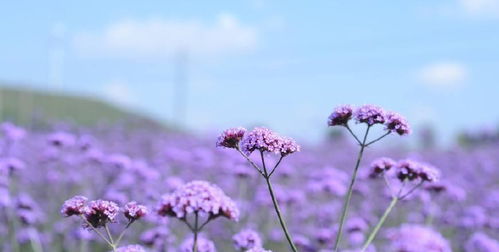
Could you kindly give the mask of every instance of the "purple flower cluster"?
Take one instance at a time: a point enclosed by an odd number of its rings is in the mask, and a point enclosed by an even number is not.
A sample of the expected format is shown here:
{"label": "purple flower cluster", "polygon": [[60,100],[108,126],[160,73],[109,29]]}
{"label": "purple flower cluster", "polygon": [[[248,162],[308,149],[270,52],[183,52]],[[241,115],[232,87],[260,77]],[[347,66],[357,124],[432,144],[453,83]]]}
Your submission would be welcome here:
{"label": "purple flower cluster", "polygon": [[139,205],[137,202],[133,201],[128,203],[124,206],[124,214],[127,219],[131,222],[132,222],[141,218],[147,215],[148,211],[146,207],[142,205]]}
{"label": "purple flower cluster", "polygon": [[436,182],[439,178],[439,171],[431,165],[407,159],[406,160],[402,160],[397,163],[396,168],[396,175],[399,180],[402,181],[406,180],[411,181],[417,180],[431,182]]}
{"label": "purple flower cluster", "polygon": [[234,148],[238,148],[239,147],[239,143],[242,139],[246,133],[246,129],[241,127],[237,127],[239,128],[231,128],[224,131],[218,138],[216,145],[218,147]]}
{"label": "purple flower cluster", "polygon": [[331,115],[329,116],[328,121],[328,125],[331,126],[338,126],[338,125],[342,126],[346,126],[348,122],[352,117],[353,113],[353,109],[352,106],[348,105],[341,105],[343,106],[336,107]]}
{"label": "purple flower cluster", "polygon": [[388,237],[391,241],[391,251],[398,252],[450,252],[452,251],[448,241],[439,233],[434,230],[430,228],[418,225],[414,225],[406,224],[396,230],[389,231]]}
{"label": "purple flower cluster", "polygon": [[258,150],[264,152],[268,152],[277,154],[281,154],[283,156],[299,151],[300,151],[300,146],[292,139],[287,137],[283,137],[266,128],[260,127],[256,127],[251,131],[247,132],[242,140],[241,145],[242,150],[247,154],[251,154],[253,151]]}
{"label": "purple flower cluster", "polygon": [[214,218],[221,216],[237,221],[239,217],[239,210],[234,202],[217,186],[204,181],[192,181],[176,189],[172,194],[164,195],[160,203],[157,211],[159,215],[176,217],[181,219],[186,218],[188,214],[197,213]]}
{"label": "purple flower cluster", "polygon": [[234,245],[237,250],[246,250],[262,246],[262,241],[259,235],[256,231],[249,229],[245,229],[234,235],[233,238]]}
{"label": "purple flower cluster", "polygon": [[89,199],[83,196],[75,196],[65,201],[62,207],[61,212],[65,217],[67,217],[75,215],[80,215],[84,214],[88,200]]}
{"label": "purple flower cluster", "polygon": [[386,115],[386,120],[385,124],[386,126],[386,130],[390,131],[391,132],[395,132],[400,135],[407,135],[411,133],[411,130],[408,123],[407,123],[406,119],[397,113],[393,112],[388,112]]}
{"label": "purple flower cluster", "polygon": [[378,175],[388,171],[393,167],[397,164],[396,163],[393,159],[384,157],[380,158],[379,158],[373,161],[370,166],[371,172],[371,176],[374,177]]}
{"label": "purple flower cluster", "polygon": [[[108,223],[115,222],[117,216],[120,211],[119,207],[115,202],[103,200],[97,200],[88,202],[87,198],[83,196],[75,196],[65,201],[61,209],[61,214],[66,217],[75,216],[79,216],[83,217],[85,221],[84,226],[87,227],[99,228],[104,226]],[[144,216],[148,213],[147,208],[132,201],[132,202],[127,203],[123,209],[124,216],[131,222],[135,221]]]}
{"label": "purple flower cluster", "polygon": [[465,251],[468,252],[492,252],[499,251],[499,241],[493,239],[484,233],[480,232],[477,232],[472,235],[470,239],[466,242],[465,247]]}
{"label": "purple flower cluster", "polygon": [[328,118],[328,126],[347,126],[349,121],[354,118],[357,123],[364,123],[370,126],[377,124],[385,124],[385,129],[389,132],[395,132],[400,135],[406,135],[411,133],[411,130],[405,118],[394,112],[388,112],[379,106],[371,105],[364,105],[357,108],[356,109],[349,105],[343,105],[335,108]]}
{"label": "purple flower cluster", "polygon": [[370,126],[377,124],[384,124],[386,120],[386,113],[381,107],[373,105],[364,105],[358,108],[357,108],[354,114],[355,120],[359,123],[365,123]]}
{"label": "purple flower cluster", "polygon": [[90,201],[85,209],[84,213],[84,217],[91,226],[95,228],[104,227],[107,223],[116,221],[115,219],[119,212],[119,208],[117,204],[111,201],[101,200],[97,200],[93,201]]}

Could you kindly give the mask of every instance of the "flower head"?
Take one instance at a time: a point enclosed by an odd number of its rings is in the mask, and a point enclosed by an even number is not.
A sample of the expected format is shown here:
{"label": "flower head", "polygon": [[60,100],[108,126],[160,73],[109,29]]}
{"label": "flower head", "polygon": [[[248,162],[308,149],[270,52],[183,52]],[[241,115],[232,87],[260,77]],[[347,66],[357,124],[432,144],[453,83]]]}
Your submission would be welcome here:
{"label": "flower head", "polygon": [[403,225],[402,227],[389,233],[389,238],[392,242],[391,243],[392,251],[405,252],[418,252],[422,251],[429,252],[450,252],[452,251],[448,241],[439,233],[432,229],[427,227],[416,225]]}
{"label": "flower head", "polygon": [[139,219],[148,214],[148,210],[145,206],[137,204],[137,202],[133,201],[128,203],[127,203],[124,208],[124,214],[127,219],[131,222]]}
{"label": "flower head", "polygon": [[65,201],[62,207],[61,212],[65,217],[73,216],[74,215],[80,215],[84,213],[85,207],[88,200],[86,197],[82,196],[75,196]]}
{"label": "flower head", "polygon": [[407,180],[411,181],[419,179],[423,181],[434,182],[438,180],[439,176],[439,171],[435,168],[430,165],[406,159],[407,160],[402,160],[397,163],[396,168],[397,166],[396,174],[398,179],[402,181]]}
{"label": "flower head", "polygon": [[390,131],[391,132],[395,132],[400,135],[407,135],[411,133],[411,130],[406,120],[400,115],[396,113],[392,112],[388,112],[386,115],[386,120],[385,124],[386,126],[386,130]]}
{"label": "flower head", "polygon": [[381,107],[373,105],[364,105],[356,109],[354,114],[355,118],[358,123],[365,123],[371,126],[375,124],[381,124],[385,123],[386,119],[385,116],[385,112]]}
{"label": "flower head", "polygon": [[119,208],[117,204],[111,201],[99,200],[94,200],[96,201],[91,201],[85,209],[84,212],[85,219],[89,222],[92,227],[96,228],[104,226],[107,222],[114,222],[116,217],[119,212]]}
{"label": "flower head", "polygon": [[343,126],[347,125],[348,121],[352,118],[353,112],[353,108],[349,105],[341,105],[343,106],[336,107],[331,115],[329,116],[328,121],[328,125],[331,126],[336,126],[338,125]]}
{"label": "flower head", "polygon": [[217,147],[235,148],[239,148],[239,143],[242,139],[245,133],[246,133],[246,129],[241,127],[237,127],[239,128],[231,128],[224,131],[218,138],[216,144]]}
{"label": "flower head", "polygon": [[235,234],[232,238],[236,249],[239,251],[240,250],[247,250],[256,247],[261,247],[262,245],[262,241],[259,235],[256,231],[248,229],[247,229]]}
{"label": "flower head", "polygon": [[251,131],[246,134],[241,143],[243,151],[247,154],[251,154],[253,151],[258,150],[264,152],[270,152],[283,155],[287,155],[295,152],[300,151],[300,147],[293,139],[285,137],[280,136],[270,130],[266,128],[260,127],[256,127]]}
{"label": "flower head", "polygon": [[493,239],[484,233],[480,232],[475,232],[471,237],[466,243],[465,246],[465,251],[468,252],[484,252],[499,251],[499,241]]}
{"label": "flower head", "polygon": [[26,131],[22,128],[15,125],[9,122],[4,122],[6,123],[2,123],[0,126],[2,132],[5,137],[12,141],[16,141],[21,139],[25,137],[26,135]]}
{"label": "flower head", "polygon": [[374,160],[370,165],[371,171],[371,175],[374,176],[381,174],[389,170],[396,165],[396,163],[393,159],[384,157]]}
{"label": "flower head", "polygon": [[73,145],[76,143],[76,139],[75,136],[69,133],[63,132],[57,132],[50,134],[48,137],[48,142],[52,145],[58,147],[68,147]]}
{"label": "flower head", "polygon": [[296,143],[294,139],[287,137],[282,137],[281,140],[280,154],[283,156],[294,153],[295,152],[300,151],[300,146]]}
{"label": "flower head", "polygon": [[171,216],[179,218],[185,218],[188,214],[195,213],[205,214],[213,218],[221,216],[237,221],[239,216],[239,210],[236,205],[220,188],[205,181],[193,181],[183,185],[177,189],[171,194],[163,196],[163,198],[157,210],[159,215],[164,216]]}

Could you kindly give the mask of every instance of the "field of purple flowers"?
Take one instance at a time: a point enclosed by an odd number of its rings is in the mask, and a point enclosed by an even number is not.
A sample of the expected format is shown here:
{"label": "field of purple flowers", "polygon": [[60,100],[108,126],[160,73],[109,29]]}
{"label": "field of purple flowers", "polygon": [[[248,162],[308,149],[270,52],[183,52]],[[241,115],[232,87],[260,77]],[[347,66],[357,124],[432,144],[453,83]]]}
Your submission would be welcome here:
{"label": "field of purple flowers", "polygon": [[341,105],[323,123],[344,133],[343,137],[327,139],[321,144],[305,146],[266,128],[221,130],[220,136],[195,136],[145,127],[112,127],[100,128],[56,127],[29,131],[10,123],[2,123],[0,149],[0,242],[2,251],[122,251],[179,251],[183,252],[234,251],[352,251],[445,252],[450,251],[499,252],[499,144],[456,147],[452,150],[385,148],[381,142],[387,139],[403,144],[411,130],[403,117],[374,106],[367,105],[356,108]]}

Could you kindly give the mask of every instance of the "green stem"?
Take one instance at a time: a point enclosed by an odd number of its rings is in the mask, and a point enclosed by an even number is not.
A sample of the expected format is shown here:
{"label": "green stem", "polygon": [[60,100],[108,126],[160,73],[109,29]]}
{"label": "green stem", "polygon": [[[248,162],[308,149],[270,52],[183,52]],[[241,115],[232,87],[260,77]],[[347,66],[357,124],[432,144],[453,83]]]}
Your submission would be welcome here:
{"label": "green stem", "polygon": [[[270,176],[266,167],[263,151],[260,151],[260,153],[263,169],[263,175],[266,181],[268,188],[273,204],[274,208],[276,212],[281,226],[284,232],[286,238],[293,252],[297,252],[298,251],[287,228],[287,226],[285,222],[279,207],[272,185],[270,181]],[[271,171],[273,173],[282,159],[282,155],[281,158]]]}
{"label": "green stem", "polygon": [[338,251],[340,243],[342,236],[342,232],[345,222],[352,195],[353,189],[353,188],[357,175],[361,160],[362,160],[363,153],[366,146],[365,144],[366,142],[370,127],[371,126],[368,126],[365,133],[362,143],[359,145],[361,146],[356,163],[352,177],[350,182],[348,191],[344,201],[342,212],[340,219],[340,222],[337,236],[336,237],[334,248],[334,251]]}
{"label": "green stem", "polygon": [[198,223],[199,219],[197,211],[195,214],[195,222],[193,232],[194,232],[193,243],[192,251],[195,252],[197,252],[197,246],[198,230]]}
{"label": "green stem", "polygon": [[287,226],[283,218],[277,201],[269,177],[266,177],[266,181],[268,186],[269,192],[271,196],[275,211],[276,211],[280,224],[285,234],[287,240],[293,252],[297,252],[298,251],[295,245],[294,244],[290,234],[287,228]]}
{"label": "green stem", "polygon": [[381,228],[385,221],[387,217],[394,207],[400,198],[394,196],[390,204],[384,213],[375,227],[371,232],[368,238],[364,244],[362,250],[360,251],[364,252],[369,246],[376,236],[380,228]]}

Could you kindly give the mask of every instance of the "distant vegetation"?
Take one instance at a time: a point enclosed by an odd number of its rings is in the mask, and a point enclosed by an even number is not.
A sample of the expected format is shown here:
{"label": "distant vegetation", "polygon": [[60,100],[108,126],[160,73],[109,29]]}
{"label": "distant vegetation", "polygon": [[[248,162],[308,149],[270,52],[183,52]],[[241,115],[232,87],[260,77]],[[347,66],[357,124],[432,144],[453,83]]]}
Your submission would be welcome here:
{"label": "distant vegetation", "polygon": [[104,123],[131,122],[141,122],[148,123],[160,126],[160,123],[146,116],[120,108],[94,97],[71,95],[60,93],[7,86],[0,83],[0,121],[11,121],[18,124],[27,125],[38,125],[56,121],[66,122],[78,125],[92,125]]}

